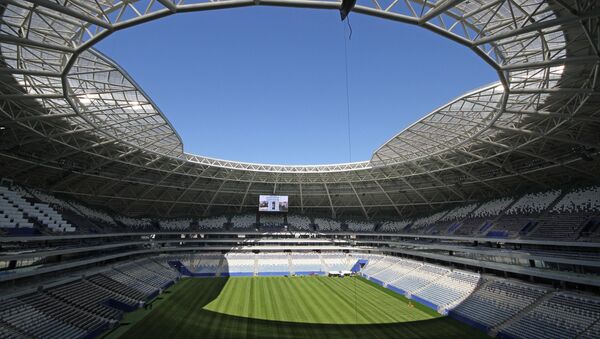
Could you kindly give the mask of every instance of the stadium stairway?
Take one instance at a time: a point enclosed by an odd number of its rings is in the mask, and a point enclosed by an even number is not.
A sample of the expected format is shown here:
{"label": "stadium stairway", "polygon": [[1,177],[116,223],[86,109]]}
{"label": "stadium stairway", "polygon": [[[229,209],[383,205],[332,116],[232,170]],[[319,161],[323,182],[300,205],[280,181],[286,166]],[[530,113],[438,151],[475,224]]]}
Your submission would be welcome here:
{"label": "stadium stairway", "polygon": [[[0,325],[3,329],[7,329],[12,333],[2,333],[3,335],[7,335],[6,338],[32,338],[30,335],[26,334],[21,330],[17,328],[11,324],[7,322],[0,320]],[[4,338],[6,337],[1,337]]]}
{"label": "stadium stairway", "polygon": [[589,333],[593,328],[598,327],[599,324],[600,326],[600,319],[597,319],[597,320],[589,325],[581,334],[576,337],[578,338],[582,338],[588,336],[586,335],[591,335],[591,333]]}
{"label": "stadium stairway", "polygon": [[488,334],[493,337],[495,337],[506,328],[508,328],[511,324],[525,316],[529,311],[535,308],[540,304],[552,297],[554,293],[546,293],[543,297],[539,298],[516,314],[516,315],[508,319],[504,322],[491,329]]}

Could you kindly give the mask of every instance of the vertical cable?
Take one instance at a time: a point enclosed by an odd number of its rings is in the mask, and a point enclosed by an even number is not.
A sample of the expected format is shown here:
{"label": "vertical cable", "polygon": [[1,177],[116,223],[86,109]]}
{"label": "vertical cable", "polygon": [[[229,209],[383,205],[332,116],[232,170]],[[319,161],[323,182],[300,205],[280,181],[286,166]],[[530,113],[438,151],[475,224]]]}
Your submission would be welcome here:
{"label": "vertical cable", "polygon": [[348,140],[349,158],[349,162],[353,161],[352,160],[352,153],[351,138],[350,115],[350,105],[349,86],[349,82],[348,59],[348,52],[346,36],[346,26],[344,26],[344,47],[345,69],[345,74],[346,96],[347,120],[347,132]]}

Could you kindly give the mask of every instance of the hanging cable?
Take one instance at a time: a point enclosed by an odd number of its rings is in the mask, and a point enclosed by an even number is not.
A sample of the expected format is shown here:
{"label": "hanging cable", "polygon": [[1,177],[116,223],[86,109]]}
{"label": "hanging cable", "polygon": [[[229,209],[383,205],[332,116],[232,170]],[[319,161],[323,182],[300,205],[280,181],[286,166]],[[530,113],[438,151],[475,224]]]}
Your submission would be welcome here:
{"label": "hanging cable", "polygon": [[[346,29],[344,25],[344,47],[345,69],[345,74],[346,96],[347,120],[347,132],[348,140],[349,158],[349,162],[353,161],[352,160],[352,153],[351,138],[350,115],[350,104],[349,87],[348,54],[348,50],[346,36]],[[351,27],[349,25],[350,29],[351,31]],[[351,33],[350,36],[351,38]]]}
{"label": "hanging cable", "polygon": [[349,33],[348,40],[351,40],[353,31],[352,28],[350,21],[350,16],[348,16],[347,19],[347,25],[349,29]]}

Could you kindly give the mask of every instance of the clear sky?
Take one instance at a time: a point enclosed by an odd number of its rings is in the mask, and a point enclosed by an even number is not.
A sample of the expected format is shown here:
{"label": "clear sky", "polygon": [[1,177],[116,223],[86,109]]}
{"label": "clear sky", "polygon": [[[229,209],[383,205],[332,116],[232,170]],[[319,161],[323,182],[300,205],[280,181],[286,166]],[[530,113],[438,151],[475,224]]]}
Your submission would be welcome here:
{"label": "clear sky", "polygon": [[498,80],[496,73],[470,50],[422,28],[357,14],[351,14],[352,38],[348,41],[349,30],[345,23],[340,23],[338,11],[282,8],[258,6],[245,8],[178,14],[118,32],[98,44],[97,48],[119,63],[149,95],[166,115],[183,139],[185,151],[204,156],[241,161],[286,164],[318,164],[348,162],[350,158],[348,142],[344,40],[348,49],[349,74],[351,161],[368,160],[376,149],[400,131],[426,114],[468,91]]}

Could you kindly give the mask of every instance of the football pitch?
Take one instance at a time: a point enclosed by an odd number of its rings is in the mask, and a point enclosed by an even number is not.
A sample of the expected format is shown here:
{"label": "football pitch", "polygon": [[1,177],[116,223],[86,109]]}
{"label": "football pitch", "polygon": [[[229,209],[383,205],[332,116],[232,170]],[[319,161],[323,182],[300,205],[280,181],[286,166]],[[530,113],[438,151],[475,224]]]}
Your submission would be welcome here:
{"label": "football pitch", "polygon": [[435,312],[419,304],[409,302],[404,297],[361,278],[297,277],[235,277],[231,278],[192,278],[182,280],[156,300],[151,310],[141,310],[126,317],[121,327],[107,337],[136,338],[312,338],[487,338],[484,333],[449,318],[440,316]]}

